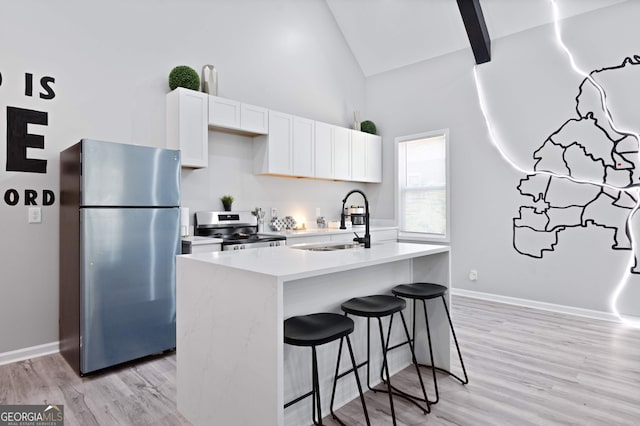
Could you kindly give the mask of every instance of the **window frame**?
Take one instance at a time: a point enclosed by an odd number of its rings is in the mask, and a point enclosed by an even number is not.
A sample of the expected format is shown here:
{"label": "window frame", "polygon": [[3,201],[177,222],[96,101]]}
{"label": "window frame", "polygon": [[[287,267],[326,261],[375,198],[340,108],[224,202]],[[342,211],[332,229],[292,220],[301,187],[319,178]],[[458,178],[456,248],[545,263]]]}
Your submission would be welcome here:
{"label": "window frame", "polygon": [[[395,185],[395,215],[398,228],[398,239],[401,241],[418,241],[440,243],[450,243],[450,236],[451,230],[450,215],[450,190],[451,186],[450,175],[450,149],[449,128],[441,129],[403,136],[396,137],[394,140]],[[434,138],[432,137],[444,137],[445,143],[445,187],[446,199],[445,204],[446,212],[445,219],[446,223],[445,230],[445,235],[429,233],[403,231],[401,220],[401,186],[399,149],[401,143],[408,142],[420,139]]]}

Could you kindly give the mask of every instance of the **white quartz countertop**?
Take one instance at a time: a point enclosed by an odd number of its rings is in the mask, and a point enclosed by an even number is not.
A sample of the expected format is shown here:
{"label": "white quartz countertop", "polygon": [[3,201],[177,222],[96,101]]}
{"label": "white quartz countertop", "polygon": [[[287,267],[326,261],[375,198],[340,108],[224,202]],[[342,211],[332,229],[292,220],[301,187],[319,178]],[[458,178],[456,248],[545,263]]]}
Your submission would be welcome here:
{"label": "white quartz countertop", "polygon": [[193,245],[220,244],[224,241],[223,240],[219,238],[204,237],[196,236],[193,236],[189,237],[184,237],[183,236],[182,241],[186,241],[191,243]]}
{"label": "white quartz countertop", "polygon": [[[267,235],[273,235],[284,236],[288,238],[329,235],[340,234],[351,234],[354,232],[361,234],[365,232],[365,226],[360,227],[350,228],[344,230],[337,228],[311,228],[302,230],[272,231],[266,230],[260,234]],[[397,230],[397,226],[371,226],[369,231]]]}
{"label": "white quartz countertop", "polygon": [[278,247],[267,247],[241,251],[211,252],[182,255],[178,257],[225,267],[273,276],[283,281],[293,280],[402,260],[435,254],[449,251],[449,247],[442,245],[388,242],[384,243],[374,243],[370,249],[359,247],[351,249],[328,251],[310,251],[296,249],[284,246]]}

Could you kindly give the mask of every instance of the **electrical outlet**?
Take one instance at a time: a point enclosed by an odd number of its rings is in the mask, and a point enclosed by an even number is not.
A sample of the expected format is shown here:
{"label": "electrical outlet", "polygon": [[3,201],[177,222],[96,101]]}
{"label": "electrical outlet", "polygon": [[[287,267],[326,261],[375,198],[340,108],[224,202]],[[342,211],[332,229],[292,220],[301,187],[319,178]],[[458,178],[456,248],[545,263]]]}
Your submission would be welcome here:
{"label": "electrical outlet", "polygon": [[278,212],[277,208],[271,208],[271,212],[270,213],[272,218],[274,218],[278,216]]}
{"label": "electrical outlet", "polygon": [[41,223],[42,220],[41,215],[41,208],[39,207],[29,207],[28,212],[28,223]]}
{"label": "electrical outlet", "polygon": [[478,277],[478,274],[477,270],[470,270],[469,273],[469,280],[472,281],[477,281]]}

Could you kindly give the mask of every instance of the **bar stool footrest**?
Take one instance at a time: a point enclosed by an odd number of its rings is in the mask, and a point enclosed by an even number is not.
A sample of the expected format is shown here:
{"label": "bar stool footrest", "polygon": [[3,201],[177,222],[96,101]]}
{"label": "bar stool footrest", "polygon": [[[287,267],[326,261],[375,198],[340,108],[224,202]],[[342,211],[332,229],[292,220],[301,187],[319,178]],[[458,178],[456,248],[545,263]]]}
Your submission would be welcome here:
{"label": "bar stool footrest", "polygon": [[[422,410],[425,415],[431,412],[429,405],[433,403],[430,401],[425,401],[424,398],[409,394],[399,389],[392,384],[390,386],[393,391],[392,394],[401,397],[417,406],[418,408]],[[374,389],[374,392],[389,393],[387,390],[381,389]],[[427,404],[427,410],[421,405],[417,402],[422,402]],[[383,380],[383,384],[387,384],[386,380]]]}
{"label": "bar stool footrest", "polygon": [[447,370],[439,367],[435,367],[430,365],[424,364],[420,364],[419,362],[418,366],[427,368],[431,369],[434,368],[435,370],[448,375],[459,381],[460,383],[464,385],[468,384],[468,378],[466,381],[462,379],[455,374],[450,371]]}

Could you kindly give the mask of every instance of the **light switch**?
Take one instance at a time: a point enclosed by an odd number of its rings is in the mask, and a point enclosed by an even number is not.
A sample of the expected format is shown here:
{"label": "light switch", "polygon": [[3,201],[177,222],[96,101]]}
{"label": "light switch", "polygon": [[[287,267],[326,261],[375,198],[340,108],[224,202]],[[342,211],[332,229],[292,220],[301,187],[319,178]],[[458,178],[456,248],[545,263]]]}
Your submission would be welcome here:
{"label": "light switch", "polygon": [[29,207],[28,212],[28,222],[31,223],[40,223],[42,222],[41,211],[41,207]]}

